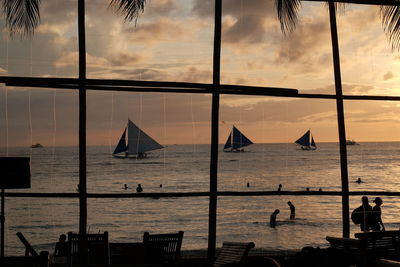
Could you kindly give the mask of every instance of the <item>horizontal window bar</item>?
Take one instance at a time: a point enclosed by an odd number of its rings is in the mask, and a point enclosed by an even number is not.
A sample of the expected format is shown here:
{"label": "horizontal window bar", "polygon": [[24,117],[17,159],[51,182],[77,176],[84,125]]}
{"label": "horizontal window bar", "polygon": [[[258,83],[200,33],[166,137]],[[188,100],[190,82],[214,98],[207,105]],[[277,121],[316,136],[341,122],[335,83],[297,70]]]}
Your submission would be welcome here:
{"label": "horizontal window bar", "polygon": [[[186,197],[206,197],[210,196],[210,192],[172,192],[168,193],[134,193],[130,194],[112,193],[88,193],[87,198],[155,198]],[[338,196],[342,196],[342,191],[251,191],[247,192],[231,191],[222,191],[217,193],[218,196],[257,196],[280,195],[289,195],[310,196],[315,195]],[[18,197],[41,198],[79,198],[79,193],[34,193],[12,192],[6,192],[5,197]],[[353,191],[348,194],[354,196],[361,195],[368,195],[391,196],[400,196],[400,192],[374,191]]]}

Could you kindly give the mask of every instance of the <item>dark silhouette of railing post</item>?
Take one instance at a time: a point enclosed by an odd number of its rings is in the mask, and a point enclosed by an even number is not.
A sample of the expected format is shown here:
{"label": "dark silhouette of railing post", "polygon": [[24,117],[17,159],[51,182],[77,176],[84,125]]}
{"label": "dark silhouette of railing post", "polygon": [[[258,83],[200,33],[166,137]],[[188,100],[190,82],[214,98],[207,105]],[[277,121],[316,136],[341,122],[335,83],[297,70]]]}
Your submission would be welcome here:
{"label": "dark silhouette of railing post", "polygon": [[209,263],[213,261],[215,257],[216,241],[216,230],[217,208],[217,188],[218,182],[217,178],[218,174],[218,154],[219,132],[219,122],[220,82],[220,65],[221,43],[222,8],[222,0],[215,0],[215,13],[214,36],[213,66],[213,81],[211,127],[211,147],[210,170],[210,187],[209,210],[208,258]]}
{"label": "dark silhouette of railing post", "polygon": [[86,234],[87,224],[87,185],[86,172],[87,174],[86,165],[86,93],[85,89],[86,75],[86,59],[85,24],[85,0],[78,0],[78,25],[79,47],[79,117],[79,188],[80,217],[79,226],[79,234]]}
{"label": "dark silhouette of railing post", "polygon": [[336,99],[337,113],[340,149],[341,178],[342,192],[342,209],[343,231],[343,237],[349,237],[350,233],[349,210],[349,194],[348,177],[347,158],[346,137],[344,115],[344,111],[341,76],[339,48],[337,31],[336,16],[335,6],[334,2],[329,1],[329,10],[331,31],[332,45],[333,57],[334,73],[335,81]]}

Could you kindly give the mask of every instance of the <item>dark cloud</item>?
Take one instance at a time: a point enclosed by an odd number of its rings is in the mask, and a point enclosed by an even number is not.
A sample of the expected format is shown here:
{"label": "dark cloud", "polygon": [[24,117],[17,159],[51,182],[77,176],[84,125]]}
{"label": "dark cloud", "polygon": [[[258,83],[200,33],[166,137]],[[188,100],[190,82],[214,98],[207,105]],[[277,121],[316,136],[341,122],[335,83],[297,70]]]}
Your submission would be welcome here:
{"label": "dark cloud", "polygon": [[[235,0],[223,1],[223,15],[232,17],[236,20],[231,26],[226,23],[223,23],[223,29],[222,38],[224,43],[231,44],[239,43],[241,42],[253,44],[259,43],[265,41],[265,37],[267,29],[265,27],[266,21],[273,21],[278,28],[278,24],[276,13],[274,6],[273,1],[255,0],[251,1]],[[196,0],[192,12],[198,16],[207,18],[214,16],[214,1],[208,1]]]}
{"label": "dark cloud", "polygon": [[282,41],[278,49],[274,63],[280,65],[288,65],[296,72],[306,73],[322,71],[321,66],[326,66],[326,68],[330,68],[332,63],[330,47],[330,35],[328,22],[324,20],[314,20],[310,21],[302,22],[290,36]]}

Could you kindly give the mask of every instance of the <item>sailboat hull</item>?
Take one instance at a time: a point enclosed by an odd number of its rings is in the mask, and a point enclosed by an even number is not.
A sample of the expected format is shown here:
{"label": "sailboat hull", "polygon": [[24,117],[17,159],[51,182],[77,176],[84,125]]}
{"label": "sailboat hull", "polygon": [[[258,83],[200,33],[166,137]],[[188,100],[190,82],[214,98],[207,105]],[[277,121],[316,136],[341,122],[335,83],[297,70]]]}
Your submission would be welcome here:
{"label": "sailboat hull", "polygon": [[147,154],[145,153],[132,155],[130,154],[126,154],[120,153],[122,154],[113,154],[113,157],[121,159],[127,159],[125,158],[132,159],[140,159],[147,158]]}
{"label": "sailboat hull", "polygon": [[301,146],[301,150],[309,151],[312,150],[316,150],[316,147],[313,147]]}

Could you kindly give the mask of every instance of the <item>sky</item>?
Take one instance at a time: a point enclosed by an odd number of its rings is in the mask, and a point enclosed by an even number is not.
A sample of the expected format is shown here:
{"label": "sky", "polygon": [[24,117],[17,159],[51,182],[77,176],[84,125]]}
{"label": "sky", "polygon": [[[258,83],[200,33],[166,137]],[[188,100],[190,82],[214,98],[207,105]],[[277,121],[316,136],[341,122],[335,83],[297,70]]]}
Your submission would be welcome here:
{"label": "sky", "polygon": [[[214,0],[150,0],[136,22],[124,22],[123,17],[108,6],[109,0],[89,0],[86,4],[87,76],[93,78],[195,82],[212,83],[212,73]],[[297,27],[293,33],[285,35],[281,32],[273,1],[267,0],[223,0],[222,50],[221,61],[221,83],[228,84],[296,88],[302,93],[321,93],[334,94],[334,85],[328,9],[324,3],[303,3]],[[87,145],[116,145],[129,118],[161,144],[210,144],[211,96],[199,94],[181,94],[102,92],[89,91],[87,95]],[[255,143],[292,143],[310,128],[316,142],[338,142],[338,136],[335,100],[221,95],[220,110],[220,143],[224,143],[233,124]],[[400,53],[392,49],[382,26],[378,7],[349,5],[338,16],[338,28],[344,94],[381,95],[400,95],[399,80]],[[31,39],[10,38],[1,19],[2,34],[0,41],[0,75],[39,77],[78,77],[77,16],[77,0],[43,0],[41,6],[41,23]],[[29,146],[34,143],[41,143],[45,146],[78,145],[78,91],[48,89],[7,87],[0,85],[0,147]],[[346,137],[362,142],[373,141],[400,141],[399,115],[400,103],[385,101],[345,101]]]}

